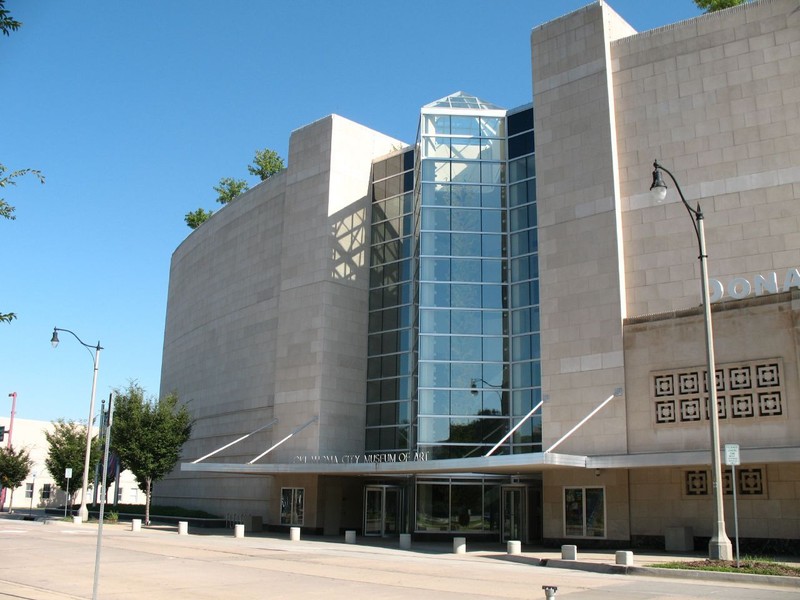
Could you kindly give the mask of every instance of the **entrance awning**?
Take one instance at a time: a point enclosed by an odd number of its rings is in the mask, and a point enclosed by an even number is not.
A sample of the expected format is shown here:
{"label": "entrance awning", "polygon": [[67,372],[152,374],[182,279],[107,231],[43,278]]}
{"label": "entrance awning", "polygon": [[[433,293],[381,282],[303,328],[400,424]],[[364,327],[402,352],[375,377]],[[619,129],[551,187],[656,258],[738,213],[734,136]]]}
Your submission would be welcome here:
{"label": "entrance awning", "polygon": [[224,473],[242,475],[319,474],[319,475],[360,476],[459,473],[513,475],[541,471],[549,468],[572,467],[585,468],[587,460],[586,456],[551,453],[530,453],[523,454],[441,460],[405,461],[392,460],[393,455],[384,455],[385,460],[372,460],[363,463],[360,456],[342,457],[343,463],[336,456],[336,462],[329,459],[325,462],[306,462],[275,464],[194,463],[181,463],[181,472]]}

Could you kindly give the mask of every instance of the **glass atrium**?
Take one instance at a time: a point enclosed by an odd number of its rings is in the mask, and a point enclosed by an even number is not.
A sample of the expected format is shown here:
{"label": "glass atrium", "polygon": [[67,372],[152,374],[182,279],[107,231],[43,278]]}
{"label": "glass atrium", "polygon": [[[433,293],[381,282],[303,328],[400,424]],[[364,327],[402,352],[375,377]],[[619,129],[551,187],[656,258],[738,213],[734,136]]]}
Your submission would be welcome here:
{"label": "glass atrium", "polygon": [[[370,287],[369,352],[367,394],[366,452],[425,452],[429,460],[485,456],[540,400],[538,280],[533,129],[533,110],[531,105],[510,111],[460,92],[422,107],[418,144],[374,163]],[[493,454],[541,452],[541,420],[538,414],[525,421]]]}

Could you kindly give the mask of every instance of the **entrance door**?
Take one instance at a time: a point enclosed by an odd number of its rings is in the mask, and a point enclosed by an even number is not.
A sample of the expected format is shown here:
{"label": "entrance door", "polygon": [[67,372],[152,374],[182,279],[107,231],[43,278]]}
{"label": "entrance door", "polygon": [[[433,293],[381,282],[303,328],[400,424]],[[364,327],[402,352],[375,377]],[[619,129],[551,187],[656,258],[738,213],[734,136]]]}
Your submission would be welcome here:
{"label": "entrance door", "polygon": [[401,499],[401,488],[394,486],[374,485],[365,487],[364,516],[364,536],[387,536],[399,534]]}
{"label": "entrance door", "polygon": [[527,542],[527,531],[526,529],[527,517],[526,487],[502,487],[502,520],[503,524],[502,531],[502,541],[515,540]]}

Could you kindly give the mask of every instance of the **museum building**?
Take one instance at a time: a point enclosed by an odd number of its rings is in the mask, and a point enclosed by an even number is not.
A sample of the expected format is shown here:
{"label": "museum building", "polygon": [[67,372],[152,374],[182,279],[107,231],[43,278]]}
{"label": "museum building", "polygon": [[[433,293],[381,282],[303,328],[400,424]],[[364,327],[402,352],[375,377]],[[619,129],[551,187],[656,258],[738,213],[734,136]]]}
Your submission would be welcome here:
{"label": "museum building", "polygon": [[[611,546],[660,545],[687,550],[713,535],[715,483],[723,490],[727,528],[732,531],[731,499],[737,498],[739,536],[753,545],[795,548],[800,537],[800,201],[800,12],[793,0],[760,0],[638,34],[603,1],[533,28],[531,35],[533,95],[529,104],[509,109],[461,91],[421,107],[417,139],[410,145],[333,114],[292,132],[287,168],[235,199],[188,236],[172,256],[160,391],[179,393],[196,422],[179,467],[154,489],[157,502],[204,509],[261,528],[297,527],[333,536],[352,529],[364,535],[467,536],[488,540]],[[707,258],[715,363],[708,361],[700,255]],[[721,447],[735,449],[715,476],[711,448],[715,423]],[[707,364],[714,364],[717,419],[709,410]],[[662,202],[649,188],[663,174],[669,188]]]}

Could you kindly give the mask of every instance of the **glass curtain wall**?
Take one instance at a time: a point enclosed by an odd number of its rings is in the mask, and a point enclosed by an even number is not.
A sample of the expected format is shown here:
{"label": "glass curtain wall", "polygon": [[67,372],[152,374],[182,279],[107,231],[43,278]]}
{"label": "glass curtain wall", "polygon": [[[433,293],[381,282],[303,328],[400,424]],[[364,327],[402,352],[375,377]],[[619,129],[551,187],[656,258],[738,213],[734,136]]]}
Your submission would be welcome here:
{"label": "glass curtain wall", "polygon": [[415,194],[415,212],[419,215],[418,352],[418,450],[427,452],[430,460],[484,455],[509,429],[511,420],[509,362],[509,293],[507,261],[509,248],[506,170],[506,111],[475,98],[458,93],[422,108],[419,143],[419,182]]}
{"label": "glass curtain wall", "polygon": [[413,352],[412,340],[413,322],[412,299],[412,250],[411,246],[414,149],[407,149],[373,164],[368,354],[366,426],[366,452],[402,452],[411,449],[410,430],[412,393],[416,386],[412,384]]}
{"label": "glass curtain wall", "polygon": [[[515,423],[529,412],[541,399],[538,247],[537,230],[536,177],[534,155],[533,108],[529,106],[515,110],[508,115],[509,231],[511,343],[511,360],[512,414]],[[512,435],[512,452],[541,452],[541,409]]]}
{"label": "glass curtain wall", "polygon": [[[398,452],[415,450],[427,453],[429,460],[484,456],[541,398],[538,254],[532,106],[507,111],[461,92],[422,107],[418,145],[373,163],[366,452]],[[538,415],[524,423],[494,454],[541,452],[541,420]]]}

